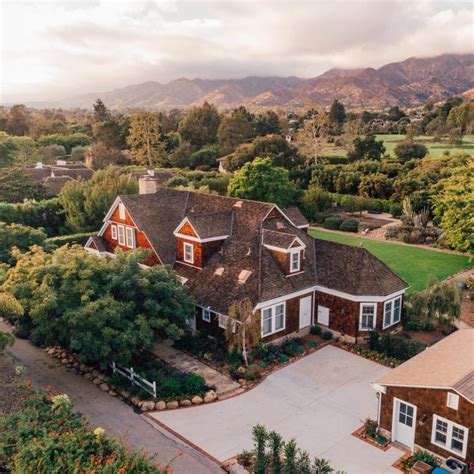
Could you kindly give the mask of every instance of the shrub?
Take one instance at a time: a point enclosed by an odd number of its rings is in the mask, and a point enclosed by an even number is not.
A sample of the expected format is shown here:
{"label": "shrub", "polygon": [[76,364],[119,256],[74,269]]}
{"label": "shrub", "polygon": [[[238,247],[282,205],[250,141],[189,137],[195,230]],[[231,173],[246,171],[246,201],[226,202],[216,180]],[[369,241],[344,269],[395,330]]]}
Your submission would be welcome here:
{"label": "shrub", "polygon": [[298,355],[299,355],[305,352],[304,349],[297,343],[299,342],[294,339],[290,339],[285,342],[283,349],[284,353],[291,357]]}
{"label": "shrub", "polygon": [[349,232],[358,232],[359,225],[359,221],[356,219],[346,219],[341,224],[340,223],[339,230]]}
{"label": "shrub", "polygon": [[310,328],[310,333],[313,335],[317,335],[317,336],[321,335],[322,331],[322,328],[320,326],[316,325],[315,325]]}
{"label": "shrub", "polygon": [[159,389],[160,396],[164,398],[170,398],[192,396],[202,394],[205,390],[205,382],[202,376],[194,374],[175,373],[160,384]]}
{"label": "shrub", "polygon": [[53,247],[59,247],[66,244],[77,244],[82,246],[86,244],[89,238],[97,233],[94,232],[92,233],[82,233],[66,235],[55,237],[53,237],[46,239],[46,243]]}
{"label": "shrub", "polygon": [[378,426],[376,421],[369,418],[365,419],[364,427],[366,435],[373,439],[375,438],[377,434],[377,430]]}
{"label": "shrub", "polygon": [[369,349],[379,352],[403,361],[407,360],[423,350],[425,346],[419,341],[413,340],[407,335],[395,335],[387,333],[380,334],[375,331],[371,331],[368,337],[368,341]]}
{"label": "shrub", "polygon": [[313,215],[313,222],[320,225],[324,223],[325,219],[332,216],[332,214],[323,212],[315,212]]}
{"label": "shrub", "polygon": [[289,359],[289,357],[285,354],[280,354],[279,357],[279,362],[282,363],[286,363]]}
{"label": "shrub", "polygon": [[343,220],[340,216],[332,216],[330,217],[329,217],[324,220],[323,227],[330,229],[337,230],[338,230]]}
{"label": "shrub", "polygon": [[394,217],[398,217],[402,215],[402,208],[401,204],[397,203],[394,203],[390,205],[389,209],[389,213]]}
{"label": "shrub", "polygon": [[401,466],[405,471],[409,471],[417,461],[421,461],[426,463],[434,467],[439,466],[439,463],[435,456],[427,451],[422,450],[418,450],[410,457],[406,459],[401,462]]}
{"label": "shrub", "polygon": [[332,332],[326,330],[326,331],[323,332],[321,338],[322,336],[322,339],[327,341],[332,339],[333,337],[333,336]]}
{"label": "shrub", "polygon": [[92,429],[86,420],[73,411],[72,404],[67,396],[56,394],[50,391],[40,391],[26,388],[22,397],[24,406],[21,411],[13,413],[0,420],[0,459],[8,470],[14,472],[34,472],[40,474],[47,474],[51,472],[78,472],[79,465],[81,472],[123,472],[158,473],[163,474],[169,471],[156,468],[143,456],[127,449],[120,443],[105,436],[102,428]]}

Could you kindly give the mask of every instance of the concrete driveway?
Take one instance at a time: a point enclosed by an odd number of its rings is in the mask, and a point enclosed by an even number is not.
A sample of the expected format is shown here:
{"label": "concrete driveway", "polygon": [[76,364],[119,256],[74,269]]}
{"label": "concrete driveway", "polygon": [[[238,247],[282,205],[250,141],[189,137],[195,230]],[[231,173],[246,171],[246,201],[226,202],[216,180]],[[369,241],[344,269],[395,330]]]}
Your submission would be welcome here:
{"label": "concrete driveway", "polygon": [[252,449],[251,427],[259,423],[282,434],[284,438],[295,437],[300,447],[307,450],[311,456],[324,457],[330,460],[333,466],[348,473],[370,473],[399,472],[390,467],[403,453],[399,449],[391,448],[385,452],[351,436],[367,417],[376,418],[376,395],[369,383],[391,370],[380,365],[332,346],[328,346],[272,374],[253,390],[230,399],[208,405],[173,411],[151,413],[152,417],[220,461],[224,461],[245,449]]}

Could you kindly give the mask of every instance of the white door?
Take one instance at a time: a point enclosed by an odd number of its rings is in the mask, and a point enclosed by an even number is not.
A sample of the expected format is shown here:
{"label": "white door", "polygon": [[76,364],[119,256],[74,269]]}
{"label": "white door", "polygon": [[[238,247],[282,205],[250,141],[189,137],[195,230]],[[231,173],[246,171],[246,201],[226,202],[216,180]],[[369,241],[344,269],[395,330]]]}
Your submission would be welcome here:
{"label": "white door", "polygon": [[327,326],[329,326],[329,308],[322,306],[318,306],[318,323]]}
{"label": "white door", "polygon": [[413,450],[416,424],[416,406],[407,403],[398,399],[394,399],[394,413],[392,427],[392,435],[393,441],[396,441]]}
{"label": "white door", "polygon": [[301,298],[300,300],[299,323],[299,328],[301,329],[307,327],[311,325],[311,318],[312,310],[311,312],[312,304],[312,296],[307,296],[309,297]]}

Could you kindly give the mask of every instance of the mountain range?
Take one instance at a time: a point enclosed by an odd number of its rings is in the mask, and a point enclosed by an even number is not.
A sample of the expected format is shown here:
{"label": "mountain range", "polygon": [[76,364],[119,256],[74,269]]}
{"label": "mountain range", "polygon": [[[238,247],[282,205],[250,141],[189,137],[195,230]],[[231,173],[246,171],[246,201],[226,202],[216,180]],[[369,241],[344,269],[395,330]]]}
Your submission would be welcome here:
{"label": "mountain range", "polygon": [[85,94],[54,103],[49,103],[48,106],[89,108],[97,98],[101,98],[111,109],[126,109],[141,108],[161,110],[188,107],[207,101],[222,109],[242,105],[252,108],[278,107],[291,108],[299,108],[311,103],[327,105],[338,99],[349,109],[381,109],[397,105],[407,107],[419,105],[429,100],[437,102],[454,95],[470,94],[469,89],[474,88],[474,54],[445,54],[440,56],[428,58],[410,58],[404,61],[391,63],[378,68],[350,69],[333,68],[314,78],[305,79],[296,77],[248,77],[241,79],[177,79],[164,84],[154,81],[129,86],[108,92]]}

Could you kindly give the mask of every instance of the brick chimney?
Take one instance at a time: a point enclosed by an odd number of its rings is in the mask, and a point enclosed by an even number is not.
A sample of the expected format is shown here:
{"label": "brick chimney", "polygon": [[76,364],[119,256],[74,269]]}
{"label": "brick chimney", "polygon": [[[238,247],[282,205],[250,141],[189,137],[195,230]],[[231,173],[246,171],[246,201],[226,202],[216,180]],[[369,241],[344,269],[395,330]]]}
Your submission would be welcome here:
{"label": "brick chimney", "polygon": [[156,193],[157,187],[156,180],[151,176],[147,175],[141,176],[138,181],[139,185],[139,194],[151,194]]}

